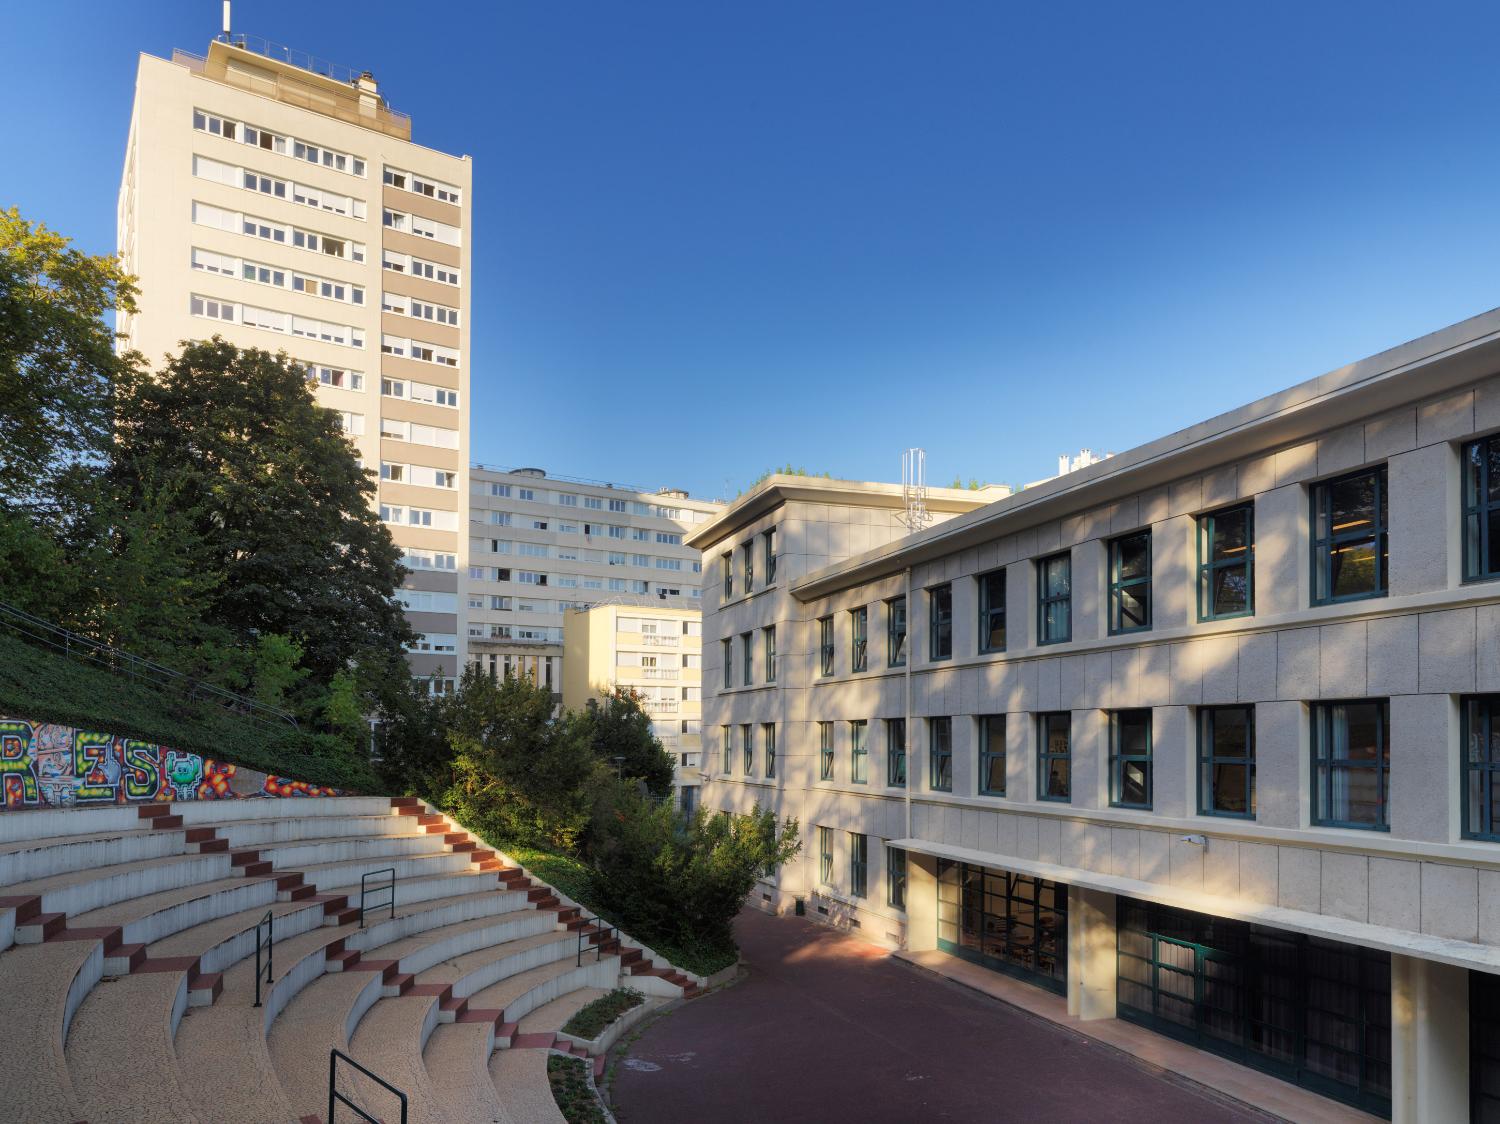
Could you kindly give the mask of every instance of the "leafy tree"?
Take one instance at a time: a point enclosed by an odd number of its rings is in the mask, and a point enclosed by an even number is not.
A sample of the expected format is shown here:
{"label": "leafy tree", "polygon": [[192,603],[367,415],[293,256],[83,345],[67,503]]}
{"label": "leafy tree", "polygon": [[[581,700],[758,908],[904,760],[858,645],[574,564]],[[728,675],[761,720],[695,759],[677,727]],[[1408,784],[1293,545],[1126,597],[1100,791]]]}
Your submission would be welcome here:
{"label": "leafy tree", "polygon": [[600,909],[618,920],[625,929],[648,943],[659,942],[698,953],[711,954],[735,949],[732,924],[758,879],[800,852],[798,821],[788,819],[778,826],[773,812],[757,807],[747,814],[730,814],[701,808],[687,821],[670,805],[629,797],[621,808],[599,820],[590,853],[591,879]]}
{"label": "leafy tree", "polygon": [[472,665],[465,670],[457,691],[445,707],[448,743],[452,751],[452,784],[438,799],[465,823],[494,839],[573,849],[585,841],[598,788],[616,783],[611,771],[597,759],[590,744],[588,720],[570,711],[554,721],[552,692],[524,678],[508,677],[498,683]]}
{"label": "leafy tree", "polygon": [[83,624],[94,601],[91,570],[98,562],[100,524],[97,515],[99,466],[110,449],[110,387],[125,373],[139,369],[139,355],[114,353],[115,336],[101,318],[107,313],[134,313],[135,286],[114,257],[92,257],[72,248],[67,238],[26,220],[13,208],[0,212],[0,417],[5,421],[5,439],[0,444],[0,598],[66,624]]}
{"label": "leafy tree", "polygon": [[675,777],[675,762],[652,732],[651,720],[642,708],[639,694],[631,688],[616,687],[602,700],[590,699],[585,714],[589,741],[596,757],[623,778],[643,781],[650,795],[658,799],[669,797]]}
{"label": "leafy tree", "polygon": [[217,337],[189,344],[155,376],[136,370],[120,372],[116,393],[117,424],[110,481],[120,506],[143,511],[164,504],[187,521],[182,562],[190,573],[218,575],[214,588],[204,591],[203,619],[243,648],[253,646],[257,637],[274,634],[295,640],[312,682],[329,685],[342,670],[355,666],[365,691],[406,676],[402,647],[412,635],[394,591],[404,573],[397,548],[371,508],[374,486],[331,411],[317,404],[302,367],[285,356],[236,347]]}

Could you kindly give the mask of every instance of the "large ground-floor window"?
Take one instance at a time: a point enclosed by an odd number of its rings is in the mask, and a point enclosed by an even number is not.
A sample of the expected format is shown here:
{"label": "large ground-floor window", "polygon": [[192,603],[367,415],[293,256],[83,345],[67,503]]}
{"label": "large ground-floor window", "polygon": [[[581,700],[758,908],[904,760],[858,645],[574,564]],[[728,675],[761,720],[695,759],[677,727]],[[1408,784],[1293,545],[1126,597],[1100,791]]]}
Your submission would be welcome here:
{"label": "large ground-floor window", "polygon": [[1065,991],[1067,963],[1067,886],[1010,872],[939,859],[938,864],[938,946],[942,950],[1007,973],[1017,975],[1059,992]]}
{"label": "large ground-floor window", "polygon": [[1500,976],[1474,971],[1470,971],[1470,1124],[1500,1124]]}
{"label": "large ground-floor window", "polygon": [[1120,897],[1118,905],[1119,1016],[1379,1114],[1390,1114],[1390,958],[1388,953]]}

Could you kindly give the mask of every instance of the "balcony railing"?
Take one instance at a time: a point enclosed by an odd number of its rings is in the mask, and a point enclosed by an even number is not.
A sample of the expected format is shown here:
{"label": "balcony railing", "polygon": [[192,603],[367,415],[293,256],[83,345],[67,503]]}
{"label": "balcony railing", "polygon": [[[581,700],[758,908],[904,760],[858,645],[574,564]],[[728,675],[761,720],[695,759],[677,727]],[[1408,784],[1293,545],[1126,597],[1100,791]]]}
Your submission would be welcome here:
{"label": "balcony railing", "polygon": [[680,669],[674,668],[656,668],[646,667],[640,669],[642,678],[653,680],[674,681],[680,678]]}
{"label": "balcony railing", "polygon": [[644,646],[653,647],[678,647],[680,643],[680,638],[673,635],[665,635],[643,634],[640,641]]}

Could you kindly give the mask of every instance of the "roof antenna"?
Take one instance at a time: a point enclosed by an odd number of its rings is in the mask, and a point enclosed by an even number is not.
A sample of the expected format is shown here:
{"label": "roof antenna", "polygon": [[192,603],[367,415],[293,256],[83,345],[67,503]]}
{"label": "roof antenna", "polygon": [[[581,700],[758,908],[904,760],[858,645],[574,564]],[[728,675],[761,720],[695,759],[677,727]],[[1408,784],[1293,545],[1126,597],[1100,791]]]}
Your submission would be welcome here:
{"label": "roof antenna", "polygon": [[226,42],[229,40],[231,31],[231,0],[223,0],[222,9],[222,26],[223,37]]}
{"label": "roof antenna", "polygon": [[925,475],[925,450],[921,448],[909,448],[902,455],[902,488],[906,506],[906,512],[897,518],[913,533],[923,530],[933,518],[925,505],[926,492]]}

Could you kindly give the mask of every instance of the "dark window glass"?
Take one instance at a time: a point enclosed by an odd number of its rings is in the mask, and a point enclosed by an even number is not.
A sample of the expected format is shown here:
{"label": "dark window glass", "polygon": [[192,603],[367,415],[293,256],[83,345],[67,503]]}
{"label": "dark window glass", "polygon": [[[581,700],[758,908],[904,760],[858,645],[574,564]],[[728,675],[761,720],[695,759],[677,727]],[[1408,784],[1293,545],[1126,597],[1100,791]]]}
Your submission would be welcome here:
{"label": "dark window glass", "polygon": [[1198,605],[1199,620],[1212,620],[1253,614],[1253,507],[1247,504],[1202,516],[1198,519],[1199,559]]}
{"label": "dark window glass", "polygon": [[776,626],[770,626],[763,629],[763,640],[766,682],[775,683],[777,675]]}
{"label": "dark window glass", "polygon": [[723,687],[730,688],[733,684],[733,652],[732,639],[725,638],[721,643],[723,668]]}
{"label": "dark window glass", "polygon": [[1037,564],[1038,588],[1038,644],[1045,644],[1069,641],[1071,637],[1071,559],[1067,552],[1040,560]]}
{"label": "dark window glass", "polygon": [[979,719],[979,790],[982,795],[1006,796],[1006,720],[1004,715],[985,715]]}
{"label": "dark window glass", "polygon": [[1317,825],[1388,830],[1389,736],[1389,705],[1384,699],[1319,704],[1313,707],[1312,820]]}
{"label": "dark window glass", "polygon": [[833,739],[833,722],[819,722],[820,758],[820,780],[832,780],[834,752]]}
{"label": "dark window glass", "polygon": [[774,724],[764,724],[763,729],[765,748],[765,777],[774,779],[776,775],[776,759],[777,755],[776,736],[776,728]]}
{"label": "dark window glass", "polygon": [[888,633],[888,666],[903,666],[906,661],[907,617],[907,604],[905,596],[901,596],[886,602]]}
{"label": "dark window glass", "polygon": [[1071,799],[1071,715],[1065,712],[1038,715],[1038,799],[1065,802]]}
{"label": "dark window glass", "polygon": [[1316,485],[1312,493],[1313,541],[1313,603],[1324,604],[1383,595],[1387,589],[1388,549],[1386,467],[1377,468]]}
{"label": "dark window glass", "polygon": [[906,852],[899,848],[886,846],[887,902],[889,906],[902,910],[906,909],[906,889],[907,871]]}
{"label": "dark window glass", "polygon": [[1115,711],[1111,716],[1109,769],[1110,787],[1110,802],[1112,806],[1149,809],[1152,805],[1152,712],[1148,709]]}
{"label": "dark window glass", "polygon": [[727,725],[722,727],[722,772],[729,774],[732,770],[732,728]]}
{"label": "dark window glass", "polygon": [[820,866],[820,882],[826,885],[831,885],[833,869],[833,853],[832,828],[819,826],[818,831]]}
{"label": "dark window glass", "polygon": [[741,726],[742,747],[743,755],[743,773],[750,776],[753,772],[754,750],[753,725],[746,724]]}
{"label": "dark window glass", "polygon": [[1500,577],[1500,434],[1466,445],[1463,451],[1463,497],[1464,519],[1463,529],[1464,575],[1466,580]]}
{"label": "dark window glass", "polygon": [[834,626],[832,617],[819,618],[819,632],[820,670],[822,676],[831,676],[834,672]]}
{"label": "dark window glass", "polygon": [[851,783],[864,784],[868,782],[868,722],[864,720],[850,721],[851,753]]}
{"label": "dark window glass", "polygon": [[863,898],[867,893],[868,841],[866,834],[850,832],[849,836],[850,848],[850,892],[852,897]]}
{"label": "dark window glass", "polygon": [[868,669],[868,607],[862,606],[850,612],[852,644],[851,668],[852,672],[862,672]]}
{"label": "dark window glass", "polygon": [[1500,841],[1500,695],[1466,697],[1462,704],[1462,757],[1464,796],[1464,833],[1466,837]]}
{"label": "dark window glass", "polygon": [[733,596],[733,558],[732,553],[724,553],[722,557],[723,583],[723,597],[727,600]]}
{"label": "dark window glass", "polygon": [[1255,751],[1253,706],[1203,707],[1199,712],[1199,814],[1253,818],[1255,814]]}
{"label": "dark window glass", "polygon": [[1000,569],[980,576],[978,580],[979,588],[979,652],[1003,652],[1006,648],[1006,570]]}
{"label": "dark window glass", "polygon": [[741,635],[742,659],[742,685],[749,686],[753,683],[754,644],[754,633],[745,633]]}
{"label": "dark window glass", "polygon": [[930,621],[930,639],[929,658],[933,661],[947,660],[952,657],[952,586],[946,584],[928,590]]}
{"label": "dark window glass", "polygon": [[764,533],[762,537],[763,543],[765,570],[766,574],[765,581],[767,585],[773,584],[776,576],[777,562],[775,528]]}
{"label": "dark window glass", "polygon": [[887,767],[887,786],[905,788],[907,781],[906,724],[904,719],[891,719],[886,721]]}
{"label": "dark window glass", "polygon": [[951,719],[946,717],[929,719],[929,786],[932,790],[948,792],[952,790],[952,752]]}
{"label": "dark window glass", "polygon": [[1012,974],[1059,993],[1065,990],[1067,975],[1067,886],[1002,870],[978,867],[942,859],[938,860],[938,948],[1001,972]]}
{"label": "dark window glass", "polygon": [[1128,633],[1150,629],[1152,621],[1152,538],[1148,530],[1112,540],[1109,549],[1109,580],[1108,629],[1111,634]]}
{"label": "dark window glass", "polygon": [[741,549],[743,573],[743,590],[748,595],[753,589],[754,567],[754,543],[747,543]]}

